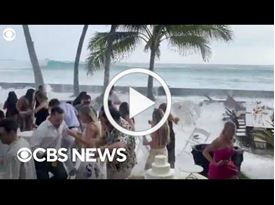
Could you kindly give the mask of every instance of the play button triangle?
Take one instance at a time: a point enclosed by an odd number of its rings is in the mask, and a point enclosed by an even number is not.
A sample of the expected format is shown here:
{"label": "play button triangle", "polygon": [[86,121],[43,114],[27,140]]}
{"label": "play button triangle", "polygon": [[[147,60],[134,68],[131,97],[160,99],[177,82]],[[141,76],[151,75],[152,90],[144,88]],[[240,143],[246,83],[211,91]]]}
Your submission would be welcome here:
{"label": "play button triangle", "polygon": [[131,118],[137,115],[155,104],[155,102],[146,97],[134,89],[130,87],[129,90],[129,110],[130,118]]}

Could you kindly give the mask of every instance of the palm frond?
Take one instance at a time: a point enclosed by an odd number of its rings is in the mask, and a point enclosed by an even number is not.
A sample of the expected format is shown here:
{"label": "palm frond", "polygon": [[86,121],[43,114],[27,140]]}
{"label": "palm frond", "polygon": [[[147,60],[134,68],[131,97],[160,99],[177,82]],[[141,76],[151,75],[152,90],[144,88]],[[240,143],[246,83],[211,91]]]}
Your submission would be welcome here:
{"label": "palm frond", "polygon": [[116,60],[124,58],[127,54],[129,54],[134,50],[140,39],[137,32],[116,32],[116,36],[113,40],[112,50],[113,60]]}
{"label": "palm frond", "polygon": [[117,27],[123,31],[130,32],[136,32],[138,33],[140,38],[146,43],[152,36],[152,30],[149,26],[145,25],[119,25],[121,26]]}
{"label": "palm frond", "polygon": [[90,51],[89,57],[87,59],[88,70],[91,74],[95,70],[103,68],[104,64],[105,55],[107,50],[108,43],[108,39],[111,38],[112,43],[111,48],[111,56],[113,61],[118,60],[124,57],[135,49],[135,45],[136,46],[139,39],[137,32],[124,32],[120,31],[122,32],[106,33],[108,32],[96,33],[96,34],[90,41],[88,47]]}
{"label": "palm frond", "polygon": [[100,48],[103,48],[107,46],[107,42],[109,33],[107,32],[97,32],[94,37],[91,38],[88,45],[88,48],[90,51],[97,50]]}
{"label": "palm frond", "polygon": [[208,39],[222,40],[227,41],[232,40],[232,31],[229,26],[225,25],[170,25],[163,27],[165,28],[167,37],[173,36],[176,35],[176,36],[181,35],[196,35],[201,36]]}
{"label": "palm frond", "polygon": [[110,34],[106,32],[102,32],[100,33],[96,33],[94,37],[90,39],[88,46],[88,48],[90,51],[89,55],[87,59],[88,73],[91,73],[91,75],[94,71],[103,67],[105,54],[107,48],[108,34]]}
{"label": "palm frond", "polygon": [[160,48],[159,47],[157,48],[155,54],[156,52],[156,57],[159,58],[160,58],[160,53],[161,55],[160,50]]}
{"label": "palm frond", "polygon": [[88,58],[87,57],[88,74],[93,74],[93,72],[99,69],[103,68],[104,65],[105,51],[103,48],[102,50],[98,50],[91,53],[90,54]]}
{"label": "palm frond", "polygon": [[204,38],[200,36],[192,35],[186,36],[186,35],[184,36],[171,36],[169,39],[169,43],[170,45],[178,48],[180,53],[183,54],[184,54],[188,51],[192,50],[196,52],[199,51],[201,53],[203,60],[207,60],[211,53],[211,50],[209,46],[208,45],[208,41]]}

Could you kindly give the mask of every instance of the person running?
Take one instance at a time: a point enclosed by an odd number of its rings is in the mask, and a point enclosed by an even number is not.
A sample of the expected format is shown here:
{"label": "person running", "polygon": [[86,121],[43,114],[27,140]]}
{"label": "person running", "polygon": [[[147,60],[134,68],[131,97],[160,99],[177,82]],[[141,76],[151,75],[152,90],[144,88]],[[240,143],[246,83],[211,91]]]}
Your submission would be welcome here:
{"label": "person running", "polygon": [[[136,164],[136,160],[135,145],[136,147],[135,137],[131,136],[129,136],[121,132],[114,128],[112,124],[109,121],[103,108],[102,107],[100,114],[100,120],[102,125],[103,131],[103,136],[106,141],[106,145],[100,147],[103,153],[105,149],[109,149],[110,153],[114,148],[125,148],[126,150],[125,155],[126,153],[127,159],[123,162],[119,162],[115,160],[113,161],[107,161],[107,179],[127,179],[131,174],[133,168]],[[121,122],[121,117],[118,111],[112,107],[109,108],[111,114],[113,118],[119,125],[123,126]],[[130,129],[129,127],[125,127],[125,129]]]}
{"label": "person running", "polygon": [[[80,148],[94,148],[99,147],[105,144],[105,142],[101,134],[101,125],[97,118],[96,113],[88,106],[84,106],[79,111],[81,122],[86,125],[85,129],[83,133],[76,133],[71,136],[75,137],[76,142]],[[106,163],[104,162],[99,161],[99,157],[96,162],[81,162],[80,167],[77,172],[76,177],[76,179],[106,179]]]}
{"label": "person running", "polygon": [[[59,107],[55,107],[51,109],[50,117],[42,123],[40,125],[34,133],[33,137],[31,139],[31,146],[34,151],[37,148],[43,148],[45,149],[50,148],[54,148],[57,150],[62,147],[61,143],[63,138],[66,138],[68,134],[68,128],[64,121],[64,111]],[[52,173],[53,175],[52,179],[67,179],[67,175],[68,176],[63,163],[58,161],[54,162],[49,162],[45,161],[41,162],[35,161],[35,165],[38,179],[50,179],[49,173]],[[47,157],[45,153],[39,153],[38,158]]]}
{"label": "person running", "polygon": [[[166,123],[159,129],[153,133],[151,135],[152,140],[150,141],[147,140],[145,136],[143,136],[143,145],[149,145],[150,147],[149,155],[146,162],[145,166],[145,170],[147,170],[151,168],[154,161],[156,155],[168,155],[166,146],[168,145],[170,140],[169,126],[167,120]],[[160,121],[163,117],[164,114],[162,110],[160,109],[156,109],[153,111],[151,125],[153,127],[160,122]]]}

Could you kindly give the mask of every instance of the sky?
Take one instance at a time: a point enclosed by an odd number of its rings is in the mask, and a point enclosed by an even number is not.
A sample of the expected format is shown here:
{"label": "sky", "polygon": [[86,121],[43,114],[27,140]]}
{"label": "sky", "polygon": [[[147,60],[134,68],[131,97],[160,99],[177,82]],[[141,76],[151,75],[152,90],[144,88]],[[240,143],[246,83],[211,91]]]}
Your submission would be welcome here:
{"label": "sky", "polygon": [[[237,64],[260,65],[274,65],[274,25],[230,25],[233,32],[233,40],[229,42],[217,41],[212,41],[210,45],[212,51],[212,55],[208,62],[204,62],[199,54],[193,53],[186,55],[180,55],[174,47],[170,47],[165,40],[161,45],[161,54],[160,59],[156,59],[156,63],[172,63],[195,64]],[[79,40],[83,25],[29,25],[30,30],[38,58],[42,60],[49,59],[64,61],[74,61]],[[23,32],[21,25],[0,25],[0,60],[17,60],[28,61],[29,57]],[[87,48],[90,38],[97,32],[102,32],[109,31],[111,25],[90,25],[86,35],[81,56],[81,61],[85,61],[89,53]],[[143,51],[144,44],[139,44],[133,53],[121,60],[121,62],[138,63],[149,63],[149,53]],[[12,41],[7,41],[3,38],[2,34],[5,28],[13,28],[16,32],[16,38]]]}

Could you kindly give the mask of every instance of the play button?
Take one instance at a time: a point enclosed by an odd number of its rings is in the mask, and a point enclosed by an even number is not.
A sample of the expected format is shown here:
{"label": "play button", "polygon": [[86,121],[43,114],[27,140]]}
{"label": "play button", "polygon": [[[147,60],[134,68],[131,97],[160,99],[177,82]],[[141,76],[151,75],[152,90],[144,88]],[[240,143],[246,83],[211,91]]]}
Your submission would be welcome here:
{"label": "play button", "polygon": [[[121,72],[114,77],[112,79],[106,88],[104,94],[103,103],[105,114],[109,121],[116,129],[125,134],[135,136],[141,136],[148,135],[152,133],[157,131],[165,123],[166,123],[171,111],[171,94],[169,89],[164,80],[157,74],[147,69],[136,68],[132,68]],[[111,115],[109,108],[109,103],[108,103],[110,91],[116,82],[123,77],[133,73],[136,74],[145,74],[150,76],[157,80],[162,86],[166,96],[166,110],[161,120],[153,127],[149,129],[140,131],[135,131],[129,130],[123,127],[116,122]],[[154,105],[155,105],[155,102],[146,97],[131,87],[129,87],[129,117],[131,118],[143,112]],[[147,118],[143,120],[148,120]]]}
{"label": "play button", "polygon": [[154,102],[140,93],[138,92],[134,89],[130,87],[129,90],[129,112],[130,118],[132,118],[140,113],[144,111],[155,104],[155,102]]}

